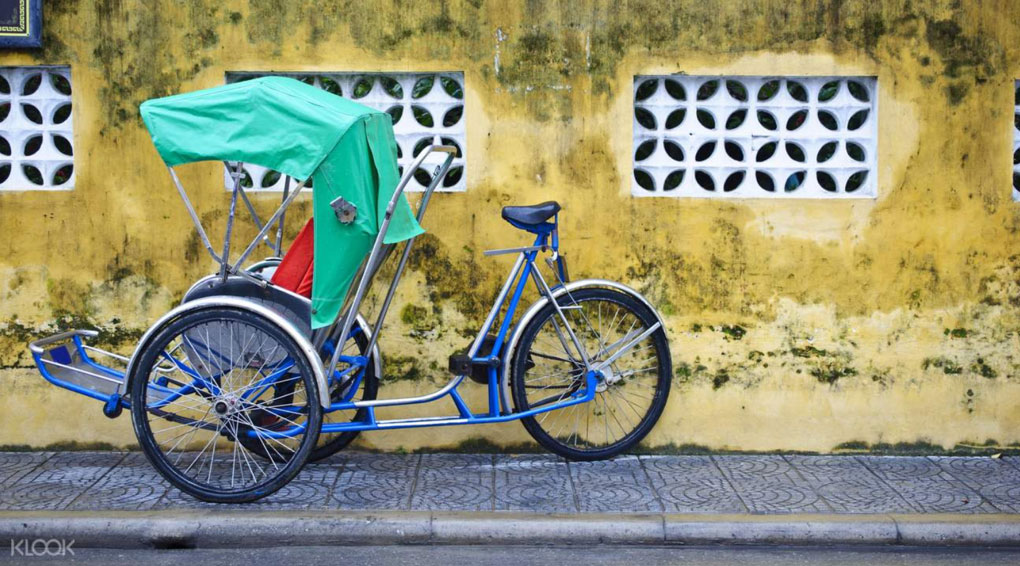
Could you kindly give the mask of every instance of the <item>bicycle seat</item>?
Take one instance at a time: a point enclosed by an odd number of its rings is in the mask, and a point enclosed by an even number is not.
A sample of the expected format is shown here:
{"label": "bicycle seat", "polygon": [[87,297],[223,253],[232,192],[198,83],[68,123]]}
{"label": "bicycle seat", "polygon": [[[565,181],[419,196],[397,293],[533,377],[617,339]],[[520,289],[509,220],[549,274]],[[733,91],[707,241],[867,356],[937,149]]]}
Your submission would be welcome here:
{"label": "bicycle seat", "polygon": [[561,209],[560,205],[554,201],[549,201],[535,205],[519,206],[507,206],[502,208],[502,218],[513,223],[529,225],[533,225],[542,223],[548,220],[558,213]]}

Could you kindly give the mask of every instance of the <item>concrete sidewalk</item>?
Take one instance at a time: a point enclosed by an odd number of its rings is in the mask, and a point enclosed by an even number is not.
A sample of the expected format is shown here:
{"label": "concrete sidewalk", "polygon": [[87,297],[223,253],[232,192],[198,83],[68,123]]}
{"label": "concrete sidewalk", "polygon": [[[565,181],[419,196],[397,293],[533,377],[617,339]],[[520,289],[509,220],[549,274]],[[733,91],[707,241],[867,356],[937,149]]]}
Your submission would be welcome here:
{"label": "concrete sidewalk", "polygon": [[239,544],[342,543],[601,542],[689,543],[722,542],[762,543],[973,544],[1020,545],[1020,458],[821,456],[630,456],[606,462],[576,463],[545,455],[439,454],[408,455],[347,452],[321,463],[308,465],[296,480],[276,494],[253,504],[226,506],[198,502],[169,487],[139,453],[65,452],[61,453],[0,453],[0,538],[58,536],[76,538],[81,546],[120,544],[206,546]]}

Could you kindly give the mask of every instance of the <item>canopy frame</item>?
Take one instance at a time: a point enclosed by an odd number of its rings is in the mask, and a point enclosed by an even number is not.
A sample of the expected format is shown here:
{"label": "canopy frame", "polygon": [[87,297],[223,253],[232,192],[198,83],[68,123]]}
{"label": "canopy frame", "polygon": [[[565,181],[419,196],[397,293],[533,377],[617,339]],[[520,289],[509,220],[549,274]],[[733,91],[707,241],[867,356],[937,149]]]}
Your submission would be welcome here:
{"label": "canopy frame", "polygon": [[[282,255],[281,250],[284,213],[306,185],[308,180],[301,181],[292,192],[284,193],[281,203],[270,217],[262,224],[249,200],[241,181],[242,175],[231,173],[234,183],[231,192],[231,201],[224,238],[222,255],[218,255],[190,199],[173,166],[167,166],[172,181],[186,208],[200,238],[207,252],[220,267],[219,272],[224,281],[231,275],[237,275],[265,287],[269,284],[266,280],[255,277],[240,267],[261,241],[269,246],[277,256]],[[259,232],[247,246],[237,260],[231,265],[230,256],[232,229],[236,215],[236,201],[240,197],[248,204],[250,212]],[[266,233],[277,223],[277,240],[275,247],[269,240]],[[243,163],[237,161],[237,170],[243,170]]]}
{"label": "canopy frame", "polygon": [[[225,281],[231,276],[239,276],[264,288],[272,284],[268,280],[253,275],[241,267],[261,242],[266,245],[277,255],[282,256],[282,234],[286,211],[306,186],[310,178],[301,181],[293,190],[289,190],[290,175],[287,177],[281,203],[263,224],[242,185],[243,173],[243,162],[237,162],[230,174],[233,181],[229,211],[221,254],[217,254],[215,248],[173,166],[168,166],[168,171],[207,252],[219,266],[219,276]],[[429,155],[435,152],[447,154],[442,163],[436,167],[430,183],[424,192],[415,219],[421,223],[431,197],[449,170],[458,151],[455,146],[432,144],[425,148],[405,171],[387,204],[386,211],[372,247],[353,278],[357,283],[355,292],[348,291],[343,304],[332,323],[315,334],[312,343],[318,349],[328,337],[346,336],[351,331],[366,293],[379,269],[397,244],[384,244],[393,213],[410,180]],[[239,199],[244,203],[259,231],[235,260],[231,262],[231,248],[233,227],[237,213],[237,203]],[[374,347],[409,257],[415,236],[404,241],[404,249],[373,328],[369,329],[371,337],[368,350]],[[332,375],[338,365],[341,348],[336,348],[324,375]],[[445,388],[427,397],[434,398],[455,384],[456,378]],[[276,226],[275,243],[269,239],[268,234]],[[319,359],[309,362],[321,364]],[[415,403],[420,398],[409,398]],[[224,162],[229,170],[230,163]]]}

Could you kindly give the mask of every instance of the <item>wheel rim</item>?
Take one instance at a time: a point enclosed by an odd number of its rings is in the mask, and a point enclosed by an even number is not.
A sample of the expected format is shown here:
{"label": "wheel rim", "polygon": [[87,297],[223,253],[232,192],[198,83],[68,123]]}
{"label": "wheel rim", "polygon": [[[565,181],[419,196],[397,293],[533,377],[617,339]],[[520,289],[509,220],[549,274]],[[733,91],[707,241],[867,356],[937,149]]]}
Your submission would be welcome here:
{"label": "wheel rim", "polygon": [[[301,372],[300,354],[291,342],[257,324],[233,316],[194,321],[155,341],[147,358],[146,386],[142,394],[144,424],[154,453],[181,482],[222,494],[255,490],[292,471],[285,463],[300,447],[309,433],[309,417],[315,397],[308,395],[307,383]],[[251,448],[253,443],[275,458],[258,458]],[[275,434],[285,430],[295,430],[293,437],[275,438]]]}
{"label": "wheel rim", "polygon": [[[550,439],[574,450],[589,452],[603,451],[626,442],[641,431],[645,422],[654,416],[655,399],[658,394],[662,362],[655,332],[646,337],[608,366],[598,376],[595,397],[591,401],[534,415],[533,422]],[[585,371],[583,362],[558,315],[551,309],[526,349],[528,353],[520,373],[524,405],[521,409],[536,408],[563,401],[585,387]],[[652,323],[621,302],[598,296],[578,298],[564,313],[575,335],[585,349],[593,366],[610,357]]]}

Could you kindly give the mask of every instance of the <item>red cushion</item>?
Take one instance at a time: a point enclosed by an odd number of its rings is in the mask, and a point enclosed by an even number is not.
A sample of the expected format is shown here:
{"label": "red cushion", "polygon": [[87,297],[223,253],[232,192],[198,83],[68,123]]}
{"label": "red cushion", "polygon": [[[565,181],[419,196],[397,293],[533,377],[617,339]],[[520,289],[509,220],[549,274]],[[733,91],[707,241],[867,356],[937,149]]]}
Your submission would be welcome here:
{"label": "red cushion", "polygon": [[312,286],[314,240],[313,231],[313,219],[309,219],[297,236],[288,250],[271,278],[272,283],[306,297],[311,298]]}

